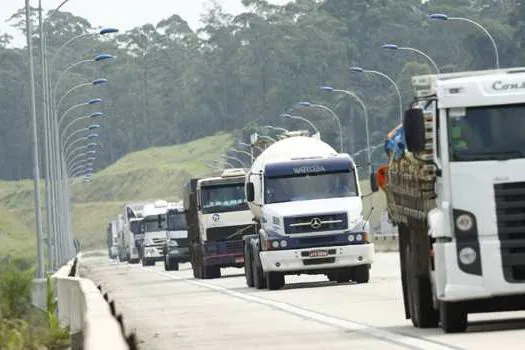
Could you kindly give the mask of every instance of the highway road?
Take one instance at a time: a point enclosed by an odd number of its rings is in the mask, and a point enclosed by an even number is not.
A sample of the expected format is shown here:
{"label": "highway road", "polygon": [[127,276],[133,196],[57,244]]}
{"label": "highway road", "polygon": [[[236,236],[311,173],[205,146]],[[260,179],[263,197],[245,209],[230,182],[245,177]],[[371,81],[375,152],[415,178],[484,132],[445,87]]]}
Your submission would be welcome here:
{"label": "highway road", "polygon": [[378,253],[371,272],[370,284],[358,285],[327,282],[325,276],[287,276],[287,286],[280,291],[257,290],[246,287],[243,269],[223,269],[224,278],[212,280],[194,280],[189,263],[181,266],[181,271],[165,272],[161,263],[152,268],[113,262],[104,257],[92,257],[81,259],[91,278],[101,284],[114,300],[118,311],[123,313],[127,331],[136,330],[141,349],[158,350],[179,348],[188,349],[354,349],[496,349],[522,349],[525,342],[525,312],[469,315],[469,330],[463,334],[443,334],[440,329],[415,329],[404,316],[399,278],[397,253]]}

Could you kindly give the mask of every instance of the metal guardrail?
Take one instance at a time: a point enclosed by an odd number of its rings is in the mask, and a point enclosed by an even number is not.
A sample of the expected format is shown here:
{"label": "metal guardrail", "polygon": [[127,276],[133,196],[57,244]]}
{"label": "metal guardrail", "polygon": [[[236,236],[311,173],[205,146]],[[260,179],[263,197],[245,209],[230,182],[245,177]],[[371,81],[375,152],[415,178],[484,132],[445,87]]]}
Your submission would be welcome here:
{"label": "metal guardrail", "polygon": [[133,333],[126,335],[122,314],[117,314],[114,301],[110,299],[108,293],[102,293],[102,287],[89,279],[78,277],[79,255],[55,272],[51,279],[56,292],[58,321],[61,327],[69,327],[72,340],[72,349],[97,350],[103,349],[122,350],[138,350],[136,335]]}

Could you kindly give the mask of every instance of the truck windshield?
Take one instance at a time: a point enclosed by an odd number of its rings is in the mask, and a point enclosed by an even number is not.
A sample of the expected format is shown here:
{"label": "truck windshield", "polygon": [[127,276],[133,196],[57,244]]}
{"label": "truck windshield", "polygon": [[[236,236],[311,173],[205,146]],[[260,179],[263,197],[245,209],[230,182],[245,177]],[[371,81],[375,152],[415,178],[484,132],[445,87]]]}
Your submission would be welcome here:
{"label": "truck windshield", "polygon": [[186,218],[184,212],[172,212],[168,213],[168,230],[171,231],[180,231],[187,230]]}
{"label": "truck windshield", "polygon": [[269,204],[286,202],[333,198],[352,197],[358,196],[356,180],[355,175],[353,171],[339,172],[310,175],[295,175],[283,177],[274,177],[265,179],[265,203]]}
{"label": "truck windshield", "polygon": [[150,232],[163,231],[167,230],[167,218],[166,214],[160,214],[162,215],[157,215],[145,217],[141,222],[141,228],[142,232]]}
{"label": "truck windshield", "polygon": [[201,206],[203,214],[227,212],[243,210],[249,210],[245,196],[244,187],[244,182],[242,183],[230,184],[226,184],[214,186],[201,187]]}
{"label": "truck windshield", "polygon": [[525,125],[525,103],[516,105],[506,105],[475,107],[465,108],[464,115],[452,116],[448,112],[448,126],[450,157],[451,161],[459,162],[474,161],[505,160],[525,157],[525,136],[523,132]]}

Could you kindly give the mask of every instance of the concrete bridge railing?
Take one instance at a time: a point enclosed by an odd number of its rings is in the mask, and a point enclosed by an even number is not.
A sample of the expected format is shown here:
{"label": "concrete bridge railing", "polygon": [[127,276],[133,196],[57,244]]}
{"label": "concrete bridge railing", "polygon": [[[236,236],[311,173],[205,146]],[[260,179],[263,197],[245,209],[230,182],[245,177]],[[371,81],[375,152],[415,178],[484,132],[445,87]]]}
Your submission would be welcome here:
{"label": "concrete bridge railing", "polygon": [[103,349],[124,350],[137,348],[134,334],[126,337],[122,319],[122,315],[117,315],[113,301],[109,301],[109,295],[102,293],[102,288],[87,278],[83,278],[78,275],[79,260],[80,254],[57,271],[52,277],[52,285],[54,286],[57,300],[57,311],[60,327],[69,327],[72,341],[72,349],[97,350]]}

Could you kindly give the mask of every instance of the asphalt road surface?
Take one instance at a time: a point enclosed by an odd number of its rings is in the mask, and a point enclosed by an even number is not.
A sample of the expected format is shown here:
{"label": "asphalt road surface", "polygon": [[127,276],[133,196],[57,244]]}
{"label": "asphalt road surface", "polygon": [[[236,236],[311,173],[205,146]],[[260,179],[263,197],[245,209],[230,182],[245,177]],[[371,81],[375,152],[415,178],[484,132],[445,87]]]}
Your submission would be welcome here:
{"label": "asphalt road surface", "polygon": [[502,349],[523,349],[525,342],[525,312],[512,312],[469,315],[469,330],[462,334],[445,334],[439,329],[416,329],[404,318],[397,253],[378,253],[372,267],[370,283],[361,285],[328,282],[325,276],[286,276],[286,288],[278,291],[258,290],[246,287],[243,269],[223,269],[224,278],[211,280],[194,280],[190,264],[183,264],[180,271],[165,273],[162,262],[151,268],[109,261],[104,257],[87,257],[82,259],[90,278],[101,284],[115,301],[118,312],[123,314],[127,331],[136,330],[142,350],[182,349],[341,349]]}

